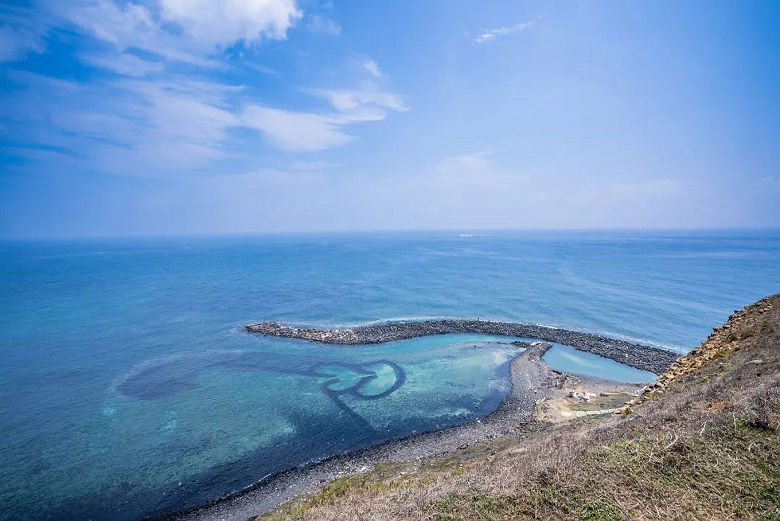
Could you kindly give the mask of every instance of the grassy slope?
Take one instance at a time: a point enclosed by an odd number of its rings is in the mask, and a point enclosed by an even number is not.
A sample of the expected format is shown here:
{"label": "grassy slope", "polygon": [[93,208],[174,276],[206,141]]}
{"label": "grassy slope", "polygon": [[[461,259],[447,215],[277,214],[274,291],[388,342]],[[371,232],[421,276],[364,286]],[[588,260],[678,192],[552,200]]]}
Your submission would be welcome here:
{"label": "grassy slope", "polygon": [[637,519],[780,519],[780,295],[772,296],[735,314],[724,327],[718,328],[699,348],[676,363],[653,390],[647,393],[619,415],[578,420],[557,427],[537,424],[523,435],[502,438],[436,459],[380,465],[368,472],[338,479],[317,493],[292,501],[261,519],[492,519],[583,519],[606,520]]}

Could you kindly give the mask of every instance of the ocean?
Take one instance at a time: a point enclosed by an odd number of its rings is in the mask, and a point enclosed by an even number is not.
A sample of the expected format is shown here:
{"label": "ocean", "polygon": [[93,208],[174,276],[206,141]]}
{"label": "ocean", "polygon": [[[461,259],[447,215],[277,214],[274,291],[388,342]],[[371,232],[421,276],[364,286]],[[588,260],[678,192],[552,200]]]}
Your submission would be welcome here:
{"label": "ocean", "polygon": [[[683,353],[696,346],[736,309],[780,290],[780,231],[709,232],[452,232],[114,239],[0,242],[0,425],[1,519],[137,519],[187,509],[237,491],[279,471],[391,439],[474,420],[492,412],[508,392],[508,364],[519,350],[505,338],[474,335],[443,335],[368,346],[334,346],[248,334],[242,326],[262,319],[324,328],[392,320],[443,317],[483,318],[551,325],[626,338]],[[637,383],[651,380],[653,375],[562,346],[555,346],[545,358],[553,368]]]}

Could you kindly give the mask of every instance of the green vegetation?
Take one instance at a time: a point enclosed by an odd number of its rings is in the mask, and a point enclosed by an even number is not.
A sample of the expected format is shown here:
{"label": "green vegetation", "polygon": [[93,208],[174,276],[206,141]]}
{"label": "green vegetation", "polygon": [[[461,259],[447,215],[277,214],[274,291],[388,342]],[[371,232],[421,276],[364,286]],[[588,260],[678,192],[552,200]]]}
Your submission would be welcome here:
{"label": "green vegetation", "polygon": [[780,444],[776,433],[764,427],[748,426],[744,420],[737,420],[737,428],[724,426],[706,435],[682,438],[678,435],[670,441],[659,438],[643,438],[618,442],[585,456],[576,467],[560,475],[541,474],[530,488],[514,490],[511,494],[494,495],[478,489],[471,489],[464,493],[450,493],[434,502],[434,519],[447,520],[482,519],[486,520],[531,519],[621,520],[643,516],[643,511],[649,506],[655,510],[655,517],[665,519],[721,519],[729,517],[771,519],[780,519],[777,500],[780,496]]}

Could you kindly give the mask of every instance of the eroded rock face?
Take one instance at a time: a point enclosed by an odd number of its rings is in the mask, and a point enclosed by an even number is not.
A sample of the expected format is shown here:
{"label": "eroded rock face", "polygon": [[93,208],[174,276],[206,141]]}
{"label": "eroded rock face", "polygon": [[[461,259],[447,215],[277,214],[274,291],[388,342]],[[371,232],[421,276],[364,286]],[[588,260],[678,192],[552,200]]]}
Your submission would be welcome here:
{"label": "eroded rock face", "polygon": [[281,337],[295,338],[326,343],[350,345],[359,344],[372,344],[437,334],[458,333],[475,333],[532,338],[568,345],[580,350],[606,357],[636,368],[662,374],[678,358],[675,353],[659,348],[594,334],[530,324],[462,319],[430,320],[397,322],[350,328],[323,330],[319,329],[287,327],[274,322],[262,322],[246,326],[246,331]]}

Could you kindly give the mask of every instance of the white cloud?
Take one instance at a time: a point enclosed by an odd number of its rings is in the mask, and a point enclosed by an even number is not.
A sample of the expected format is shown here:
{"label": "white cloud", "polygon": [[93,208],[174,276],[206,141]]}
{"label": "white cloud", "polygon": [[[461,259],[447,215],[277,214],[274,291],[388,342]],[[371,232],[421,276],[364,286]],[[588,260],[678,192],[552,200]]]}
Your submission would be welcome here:
{"label": "white cloud", "polygon": [[262,64],[245,61],[242,66],[270,76],[279,76],[280,72],[271,67]]}
{"label": "white cloud", "polygon": [[23,58],[32,52],[41,53],[45,50],[45,43],[43,37],[48,29],[46,22],[35,17],[31,10],[20,7],[16,8],[9,6],[3,6],[0,11],[0,59],[0,63],[18,60]]}
{"label": "white cloud", "polygon": [[498,37],[508,35],[512,33],[524,30],[533,25],[533,21],[529,22],[525,22],[510,26],[500,27],[485,31],[478,35],[473,41],[477,43],[485,43],[493,40]]}
{"label": "white cloud", "polygon": [[227,87],[215,83],[179,80],[154,83],[129,81],[124,83],[128,91],[136,95],[141,95],[143,100],[142,112],[150,129],[150,136],[144,146],[159,144],[166,149],[197,150],[197,156],[210,159],[222,157],[226,154],[223,146],[227,141],[227,133],[230,128],[239,126],[240,122],[236,115],[225,107],[225,96],[240,89]]}
{"label": "white cloud", "polygon": [[318,151],[348,143],[354,138],[344,131],[343,127],[357,123],[384,120],[388,111],[405,111],[409,110],[400,96],[387,92],[375,90],[343,90],[309,89],[306,93],[328,100],[335,112],[318,113],[293,111],[259,105],[247,106],[242,115],[242,122],[248,127],[261,131],[270,141],[276,147],[292,151]]}
{"label": "white cloud", "polygon": [[[284,38],[289,28],[304,15],[293,0],[75,0],[71,2],[42,0],[53,23],[41,27],[64,27],[95,39],[75,56],[83,62],[118,75],[101,75],[84,82],[70,82],[14,71],[15,79],[28,88],[13,91],[2,102],[13,108],[3,131],[24,133],[28,142],[38,145],[18,153],[31,157],[37,154],[42,161],[53,161],[52,156],[66,156],[70,166],[81,164],[91,170],[124,175],[166,175],[217,167],[229,161],[260,161],[259,144],[292,152],[313,152],[343,145],[355,139],[348,131],[349,125],[385,119],[390,111],[409,110],[402,98],[369,82],[360,89],[309,90],[304,92],[328,102],[319,109],[297,110],[271,106],[239,85],[229,85],[216,78],[195,80],[179,62],[210,67],[223,67],[219,52],[237,42],[252,44],[268,38]],[[27,26],[15,22],[12,28],[6,18],[9,34],[0,33],[0,56],[20,53],[20,41],[36,48],[39,39],[18,39],[16,34]],[[272,75],[277,73],[259,64],[245,64]],[[201,70],[198,78],[213,77],[214,70]],[[374,61],[372,75],[382,75]],[[330,20],[322,16],[318,24]]]}
{"label": "white cloud", "polygon": [[102,173],[125,175],[154,176],[198,170],[212,161],[228,158],[235,153],[228,138],[231,130],[240,124],[236,116],[225,107],[224,100],[231,93],[230,89],[215,83],[189,81],[183,78],[153,81],[129,79],[76,83],[27,74],[15,74],[15,79],[26,84],[28,88],[11,99],[8,122],[25,135],[28,142],[70,155],[71,168],[86,167]]}
{"label": "white cloud", "polygon": [[[232,153],[228,143],[229,131],[240,125],[239,119],[222,105],[229,89],[220,85],[206,82],[193,82],[180,79],[152,83],[133,80],[118,82],[111,88],[118,94],[111,102],[85,112],[76,111],[66,123],[76,127],[83,136],[91,133],[98,139],[108,139],[118,146],[95,146],[96,161],[102,168],[114,173],[138,175],[148,175],[199,168],[211,161],[227,158]],[[96,117],[109,118],[106,125],[96,125]],[[84,121],[84,113],[91,117]]]}
{"label": "white cloud", "polygon": [[208,59],[208,55],[237,43],[255,44],[264,39],[284,39],[288,30],[303,16],[295,0],[154,0],[147,4],[128,2],[120,3],[114,0],[84,0],[76,3],[49,1],[49,8],[54,15],[101,40],[114,45],[118,50],[137,49],[172,60],[204,65],[215,65],[219,63]]}
{"label": "white cloud", "polygon": [[272,144],[282,149],[293,151],[317,151],[344,144],[350,141],[352,137],[343,132],[338,122],[330,117],[312,113],[289,111],[257,105],[246,107],[242,116],[242,121],[245,126],[258,130],[268,137]]}
{"label": "white cloud", "polygon": [[92,65],[114,72],[120,75],[135,77],[142,77],[148,74],[164,70],[164,63],[157,61],[145,60],[131,54],[123,53],[106,53],[104,54],[89,54],[81,56],[81,60]]}
{"label": "white cloud", "polygon": [[334,36],[341,34],[341,27],[334,21],[328,17],[320,14],[313,14],[308,17],[306,23],[306,27],[311,33],[320,34],[326,34]]}
{"label": "white cloud", "polygon": [[371,59],[367,59],[363,64],[363,66],[370,74],[376,78],[380,78],[384,76],[378,65],[375,61]]}
{"label": "white cloud", "polygon": [[[353,114],[360,120],[359,113],[365,113],[365,109],[380,109],[381,114],[384,114],[384,109],[403,112],[409,110],[402,97],[392,93],[375,90],[344,90],[314,89],[309,91],[313,95],[321,97],[328,100],[334,109],[344,114]],[[366,120],[375,119],[368,116]],[[384,115],[382,116],[377,119],[383,119]]]}
{"label": "white cloud", "polygon": [[164,29],[161,24],[144,5],[130,3],[120,6],[112,0],[85,0],[79,3],[51,2],[52,12],[66,23],[71,24],[87,34],[112,45],[121,52],[130,49],[138,49],[171,60],[203,65],[213,65],[217,63],[203,57],[207,49],[182,34],[176,34]]}
{"label": "white cloud", "polygon": [[287,30],[303,15],[293,0],[159,0],[161,17],[165,21],[172,22],[180,26],[188,36],[198,41],[215,46],[225,46],[241,40],[251,44],[264,38],[285,39]]}
{"label": "white cloud", "polygon": [[86,84],[59,80],[18,72],[13,75],[17,81],[27,84],[28,88],[15,94],[16,98],[7,100],[10,111],[8,125],[15,125],[11,131],[24,133],[29,141],[50,148],[78,153],[83,163],[99,171],[116,174],[158,176],[198,170],[219,161],[259,159],[258,143],[292,152],[314,152],[346,144],[355,138],[346,131],[350,125],[383,119],[390,107],[401,108],[394,96],[386,93],[350,91],[349,101],[338,110],[331,108],[317,112],[289,110],[267,106],[247,97],[242,87],[225,85],[212,81],[196,81],[167,73],[143,78],[106,79]]}
{"label": "white cloud", "polygon": [[15,28],[8,25],[0,26],[0,62],[4,62],[11,61],[22,58],[29,52],[42,52],[44,48],[43,43],[37,35],[27,29],[21,28]]}

